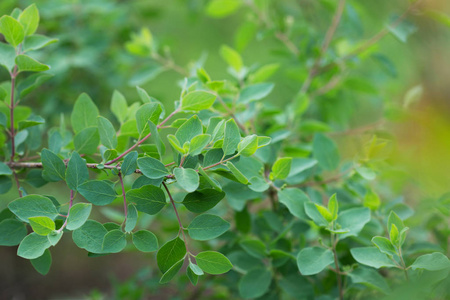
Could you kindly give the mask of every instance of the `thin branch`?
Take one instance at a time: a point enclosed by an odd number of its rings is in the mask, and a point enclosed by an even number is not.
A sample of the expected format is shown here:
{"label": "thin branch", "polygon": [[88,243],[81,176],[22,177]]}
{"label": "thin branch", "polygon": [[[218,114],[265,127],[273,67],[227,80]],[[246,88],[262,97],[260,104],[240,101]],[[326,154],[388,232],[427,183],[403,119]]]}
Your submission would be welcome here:
{"label": "thin branch", "polygon": [[179,224],[179,229],[182,233],[183,238],[185,243],[186,251],[187,253],[191,253],[189,252],[187,240],[184,232],[184,228],[183,226],[177,210],[175,203],[169,190],[165,182],[161,182],[164,187],[170,199],[172,205],[176,214],[177,219]]}
{"label": "thin branch", "polygon": [[[43,166],[42,162],[5,162],[5,164],[14,169],[29,168],[43,168]],[[88,163],[85,165],[89,168],[96,169],[116,169],[120,171],[122,167],[118,166],[103,165],[95,163]],[[134,173],[142,173],[140,169],[136,169]],[[64,163],[67,164],[67,161]]]}
{"label": "thin branch", "polygon": [[185,77],[189,77],[190,75],[188,71],[187,71],[182,67],[178,65],[171,59],[166,58],[155,52],[156,53],[152,53],[151,58],[152,58],[161,64],[167,69],[170,69],[176,72]]}
{"label": "thin branch", "polygon": [[121,185],[123,200],[124,208],[124,212],[125,218],[123,222],[124,226],[126,224],[128,211],[127,207],[127,203],[125,190],[123,180],[122,174],[119,170],[118,175]]}
{"label": "thin branch", "polygon": [[62,232],[65,227],[66,227],[68,222],[68,218],[70,214],[70,209],[72,208],[74,196],[74,191],[72,190],[70,190],[70,198],[68,211],[65,222],[64,223],[58,231],[58,233]]}
{"label": "thin branch", "polygon": [[13,171],[13,174],[17,188],[18,192],[20,198],[23,197],[23,194],[20,188],[20,184],[17,173],[16,174],[15,170],[11,170]]}
{"label": "thin branch", "polygon": [[332,250],[334,259],[336,275],[338,283],[339,295],[339,299],[342,300],[344,299],[344,292],[342,283],[341,272],[339,266],[339,264],[337,254],[336,247],[338,240],[335,234],[333,234],[331,235],[332,245]]}

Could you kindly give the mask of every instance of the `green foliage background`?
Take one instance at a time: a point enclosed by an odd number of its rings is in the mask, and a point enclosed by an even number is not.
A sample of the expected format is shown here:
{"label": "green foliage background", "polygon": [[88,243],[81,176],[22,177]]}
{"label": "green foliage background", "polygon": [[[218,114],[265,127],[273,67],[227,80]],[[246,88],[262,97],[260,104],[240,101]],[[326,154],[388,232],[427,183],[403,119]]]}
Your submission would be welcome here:
{"label": "green foliage background", "polygon": [[[184,76],[146,55],[139,56],[129,52],[126,45],[143,27],[150,30],[162,56],[169,53],[175,63],[195,75],[195,64],[204,60],[204,67],[213,79],[234,80],[219,52],[224,44],[238,49],[246,66],[255,68],[275,63],[281,66],[268,81],[275,83],[275,88],[263,101],[269,108],[260,117],[255,131],[275,138],[281,137],[286,126],[282,113],[289,109],[313,64],[336,9],[336,1],[267,1],[269,25],[256,26],[246,45],[237,35],[241,28],[261,21],[249,6],[243,5],[221,19],[207,13],[208,1],[83,1],[41,0],[36,2],[41,14],[39,33],[58,38],[58,42],[39,52],[37,58],[52,67],[51,71],[55,76],[26,98],[26,103],[46,120],[44,134],[63,120],[68,127],[73,104],[80,93],[87,92],[105,117],[113,118],[109,108],[113,89],[121,90],[130,104],[139,99],[135,86],[139,85],[164,104],[169,113],[174,107],[174,100],[178,99]],[[406,215],[411,209],[416,212],[408,220],[410,245],[427,241],[426,246],[449,255],[448,201],[450,158],[449,86],[447,82],[450,75],[450,32],[447,19],[437,18],[436,11],[449,12],[449,4],[444,1],[425,1],[420,10],[413,11],[397,35],[389,34],[368,51],[347,63],[338,84],[324,94],[311,99],[307,111],[294,117],[295,126],[290,135],[285,137],[280,156],[301,157],[310,155],[312,136],[319,131],[328,134],[338,143],[342,161],[352,160],[375,135],[387,142],[387,152],[374,168],[379,177],[362,188],[377,192],[384,204],[403,202]],[[229,283],[240,279],[236,272],[226,277],[204,278],[199,288],[185,288],[188,279],[184,278],[169,286],[160,286],[154,257],[132,252],[90,259],[69,240],[53,250],[53,269],[46,278],[34,274],[31,265],[16,257],[15,249],[1,249],[1,261],[4,266],[0,274],[6,297],[19,292],[28,297],[32,291],[48,298],[63,296],[109,297],[139,299],[144,294],[184,299],[202,294],[204,298],[238,297],[238,291]],[[353,46],[373,36],[406,10],[410,1],[348,1],[341,21],[323,61],[330,62]],[[172,212],[158,219],[158,230],[168,239],[178,226]],[[37,192],[67,199],[64,185],[46,185]],[[14,7],[26,8],[30,2],[5,0],[0,3],[0,15],[9,14]],[[314,80],[310,89],[313,93],[326,85],[337,71],[333,70]],[[267,199],[251,210],[255,224],[268,217],[262,213],[270,206]],[[285,31],[300,53],[295,57],[275,34]],[[337,186],[325,186],[326,196],[341,188],[359,190],[351,183],[339,181]],[[321,277],[325,289],[337,294],[333,288],[335,277],[332,273]],[[17,197],[14,189],[1,197],[0,210]],[[115,210],[105,210],[97,216],[103,220],[118,218]],[[160,70],[153,79],[136,76],[142,71]],[[337,173],[330,172],[328,176],[321,174],[311,179],[319,181],[334,177]],[[357,288],[351,297],[363,299],[367,294]],[[9,76],[2,67],[0,81],[9,80]],[[344,264],[353,264],[352,256],[345,256]],[[402,34],[408,35],[406,41],[399,40]],[[30,187],[29,193],[38,191]],[[394,278],[404,276],[399,272]]]}

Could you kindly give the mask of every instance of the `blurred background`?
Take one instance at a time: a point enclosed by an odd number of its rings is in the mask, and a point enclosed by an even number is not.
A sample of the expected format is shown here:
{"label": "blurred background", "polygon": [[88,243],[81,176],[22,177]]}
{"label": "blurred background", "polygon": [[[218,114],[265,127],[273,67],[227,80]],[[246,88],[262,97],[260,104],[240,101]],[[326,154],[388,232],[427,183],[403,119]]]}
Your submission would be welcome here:
{"label": "blurred background", "polygon": [[[46,130],[59,125],[62,114],[67,122],[75,100],[82,91],[88,93],[104,115],[112,117],[109,107],[113,89],[121,90],[130,104],[139,99],[135,86],[141,86],[153,97],[163,102],[169,111],[174,107],[173,101],[178,99],[183,78],[195,73],[196,66],[203,65],[214,80],[232,78],[218,51],[225,44],[239,50],[247,67],[275,64],[279,66],[270,81],[275,83],[275,89],[265,101],[282,110],[293,100],[313,63],[332,18],[337,0],[263,0],[271,24],[265,25],[246,0],[229,1],[237,4],[225,15],[218,15],[208,9],[213,1],[203,0],[142,1],[98,0],[37,0],[37,5],[41,14],[40,33],[60,40],[37,54],[40,60],[50,65],[55,76],[23,100],[46,118]],[[367,129],[381,130],[391,143],[389,161],[394,167],[381,178],[398,193],[404,195],[406,202],[417,210],[416,222],[424,222],[421,213],[427,213],[427,222],[432,219],[431,203],[449,198],[450,182],[450,15],[450,2],[443,0],[427,0],[411,12],[407,20],[359,58],[348,62],[344,77],[332,88],[317,97],[305,115],[306,120],[314,120],[301,127],[306,131],[325,125],[324,131],[334,132],[344,157],[351,158],[355,152],[355,139]],[[159,287],[154,254],[123,253],[94,259],[87,257],[85,252],[73,246],[71,239],[66,237],[53,251],[53,266],[46,278],[35,272],[29,262],[17,257],[15,247],[0,247],[0,299],[77,299],[82,298],[103,299],[140,299],[144,293],[148,299],[184,299],[187,291],[194,300],[200,291],[208,290],[208,286],[192,287],[186,281],[180,292],[170,287]],[[343,18],[332,42],[333,54],[326,61],[344,55],[353,47],[372,37],[405,11],[410,4],[408,0],[348,0]],[[1,0],[0,15],[9,14],[16,7],[23,9],[33,1]],[[274,34],[273,27],[283,30],[300,52],[293,56]],[[148,37],[153,40],[159,56],[153,57],[135,47]],[[65,190],[53,185],[43,189],[56,197],[66,197]],[[325,77],[314,81],[311,88],[318,91],[330,78]],[[13,191],[1,197],[0,210],[15,196]],[[173,216],[167,216],[167,223],[157,223],[160,227],[170,230]],[[214,298],[227,297],[227,291],[217,289]],[[9,79],[7,72],[1,69],[0,82]],[[438,219],[442,223],[448,227],[448,219]],[[430,221],[430,229],[438,225]]]}

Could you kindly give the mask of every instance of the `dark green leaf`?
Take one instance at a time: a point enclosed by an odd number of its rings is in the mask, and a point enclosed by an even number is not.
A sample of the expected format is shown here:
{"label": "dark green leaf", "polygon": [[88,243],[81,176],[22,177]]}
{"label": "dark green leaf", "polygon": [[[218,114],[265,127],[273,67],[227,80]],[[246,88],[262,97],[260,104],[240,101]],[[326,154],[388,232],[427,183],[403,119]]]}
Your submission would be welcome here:
{"label": "dark green leaf", "polygon": [[195,218],[190,224],[187,228],[189,232],[190,237],[195,240],[199,240],[201,241],[213,239],[221,235],[227,231],[230,227],[229,223],[218,216],[209,214],[204,214]]}
{"label": "dark green leaf", "polygon": [[66,181],[69,188],[76,191],[78,188],[78,186],[85,182],[89,179],[89,173],[87,168],[86,163],[80,156],[77,152],[74,151],[67,165],[66,176]]}
{"label": "dark green leaf", "polygon": [[44,252],[44,254],[37,258],[30,260],[31,263],[36,270],[38,272],[43,275],[45,275],[49,272],[52,262],[52,257],[50,252],[47,248]]}
{"label": "dark green leaf", "polygon": [[97,127],[97,117],[99,114],[98,108],[87,94],[83,93],[77,98],[71,116],[71,121],[72,127],[75,133],[79,133],[82,130],[89,127]]}
{"label": "dark green leaf", "polygon": [[43,149],[41,153],[42,164],[44,169],[43,175],[49,180],[54,181],[65,180],[66,167],[62,159],[52,152],[47,149]]}
{"label": "dark green leaf", "polygon": [[166,273],[170,268],[185,257],[186,253],[185,243],[178,237],[164,244],[159,250],[157,254],[157,260],[158,266],[162,273]]}
{"label": "dark green leaf", "polygon": [[103,242],[102,245],[102,252],[105,253],[117,253],[122,251],[125,247],[127,243],[126,241],[125,234],[121,230],[115,229],[117,230],[112,230],[105,234]]}
{"label": "dark green leaf", "polygon": [[138,231],[133,233],[132,236],[133,243],[138,250],[142,252],[153,252],[157,250],[158,250],[158,241],[156,237],[152,232],[145,230],[140,230]]}
{"label": "dark green leaf", "polygon": [[78,190],[79,193],[90,202],[95,205],[99,205],[100,206],[109,204],[116,199],[117,195],[111,185],[104,181],[96,180],[91,180],[79,185]]}
{"label": "dark green leaf", "polygon": [[269,289],[270,284],[272,280],[272,274],[269,270],[265,269],[254,269],[244,275],[239,282],[239,292],[241,296],[245,299],[250,299],[257,298],[265,294]]}
{"label": "dark green leaf", "polygon": [[27,234],[27,230],[25,224],[15,219],[6,219],[0,222],[0,246],[15,246],[19,244]]}
{"label": "dark green leaf", "polygon": [[189,211],[196,213],[200,213],[205,212],[217,205],[225,196],[224,192],[213,189],[206,189],[204,190],[198,191],[191,193],[187,194],[182,202]]}
{"label": "dark green leaf", "polygon": [[146,185],[138,189],[134,189],[130,190],[126,193],[126,197],[128,201],[135,203],[137,210],[151,215],[157,214],[166,204],[166,198],[164,192],[159,188],[155,186],[151,185]]}
{"label": "dark green leaf", "polygon": [[154,158],[150,157],[143,157],[138,159],[137,158],[137,163],[143,175],[151,179],[157,179],[162,178],[170,174],[162,162]]}

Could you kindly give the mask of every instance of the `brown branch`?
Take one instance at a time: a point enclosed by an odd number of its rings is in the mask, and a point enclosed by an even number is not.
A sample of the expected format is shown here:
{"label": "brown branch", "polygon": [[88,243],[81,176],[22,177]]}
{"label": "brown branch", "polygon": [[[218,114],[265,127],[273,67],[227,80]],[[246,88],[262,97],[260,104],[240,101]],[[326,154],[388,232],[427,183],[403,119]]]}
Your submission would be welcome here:
{"label": "brown branch", "polygon": [[[43,166],[42,162],[5,162],[5,164],[14,169],[29,168],[43,168]],[[121,170],[121,166],[115,166],[105,165],[101,166],[101,164],[93,163],[88,163],[85,165],[89,168],[96,169],[116,169],[120,171]],[[140,169],[136,169],[134,173],[142,173]],[[67,162],[64,163],[67,164]]]}

